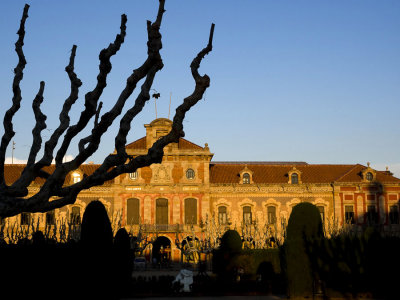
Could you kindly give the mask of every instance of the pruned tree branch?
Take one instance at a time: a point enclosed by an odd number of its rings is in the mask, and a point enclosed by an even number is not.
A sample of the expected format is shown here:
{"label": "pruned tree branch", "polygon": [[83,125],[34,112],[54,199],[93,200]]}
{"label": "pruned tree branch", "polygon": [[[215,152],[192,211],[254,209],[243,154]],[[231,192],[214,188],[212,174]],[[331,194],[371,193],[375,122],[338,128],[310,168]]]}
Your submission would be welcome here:
{"label": "pruned tree branch", "polygon": [[26,64],[26,60],[23,51],[24,40],[25,34],[25,23],[28,16],[29,5],[26,4],[24,8],[23,13],[21,20],[19,29],[17,33],[19,37],[15,45],[15,50],[18,56],[18,64],[14,70],[14,74],[15,74],[12,87],[13,93],[12,105],[10,109],[5,113],[4,121],[3,122],[5,131],[1,141],[0,148],[0,190],[6,189],[5,181],[4,176],[4,169],[6,150],[12,138],[15,134],[13,129],[13,125],[12,120],[15,114],[20,108],[20,103],[22,99],[20,86],[23,76],[23,71]]}
{"label": "pruned tree branch", "polygon": [[[69,114],[71,107],[78,98],[79,87],[83,84],[74,72],[74,61],[76,53],[76,45],[72,47],[69,65],[65,68],[71,83],[71,89],[69,97],[65,101],[60,116],[60,125],[45,144],[43,157],[39,161],[35,162],[38,153],[41,147],[41,132],[45,127],[45,117],[40,109],[40,104],[43,100],[44,83],[43,82],[33,104],[36,121],[36,125],[33,131],[33,143],[26,168],[19,179],[10,188],[4,183],[4,158],[0,167],[3,172],[0,178],[2,186],[0,190],[0,216],[10,216],[23,212],[43,212],[74,203],[79,192],[94,186],[99,185],[124,173],[133,172],[140,168],[161,162],[164,152],[164,147],[171,143],[178,142],[180,138],[184,136],[183,127],[183,122],[185,115],[203,96],[210,83],[210,79],[206,74],[201,76],[198,71],[201,61],[212,49],[212,44],[214,29],[214,24],[212,24],[207,46],[199,52],[190,65],[192,75],[195,82],[195,87],[193,93],[184,99],[183,103],[177,108],[170,133],[159,140],[149,149],[147,154],[133,158],[128,156],[125,149],[126,141],[133,120],[142,110],[146,102],[150,100],[150,92],[156,73],[163,68],[163,64],[160,53],[162,46],[160,28],[163,15],[165,0],[160,0],[157,16],[155,22],[147,21],[148,47],[146,60],[127,78],[125,87],[121,92],[113,107],[100,117],[100,111],[103,104],[99,100],[107,83],[107,77],[112,68],[110,58],[117,53],[124,41],[126,30],[127,16],[122,14],[120,32],[109,46],[101,51],[99,57],[100,61],[96,87],[85,95],[85,106],[76,125],[70,126]],[[71,185],[65,185],[65,180],[70,172],[76,169],[98,149],[102,137],[122,111],[128,99],[136,88],[138,82],[144,78],[141,89],[133,104],[121,118],[119,131],[115,138],[115,154],[108,155],[100,166],[94,173]],[[94,124],[90,135],[80,140],[78,144],[79,153],[72,161],[66,162],[62,161],[73,139],[85,128],[92,117],[94,117]],[[18,89],[14,94],[13,105],[12,110],[18,111],[20,98],[19,83],[22,78],[23,53],[17,67],[19,74]],[[35,195],[28,195],[28,187],[37,177],[46,178],[45,183]],[[29,6],[24,12],[19,33],[19,44],[17,53],[22,53],[22,49],[25,20]],[[43,168],[50,165],[59,140],[65,132],[65,135],[55,157],[55,165],[52,172],[47,172]],[[0,149],[0,159],[6,155],[2,153],[2,146],[6,149],[10,140],[9,136],[12,131],[12,123],[10,119],[11,126],[2,142]]]}

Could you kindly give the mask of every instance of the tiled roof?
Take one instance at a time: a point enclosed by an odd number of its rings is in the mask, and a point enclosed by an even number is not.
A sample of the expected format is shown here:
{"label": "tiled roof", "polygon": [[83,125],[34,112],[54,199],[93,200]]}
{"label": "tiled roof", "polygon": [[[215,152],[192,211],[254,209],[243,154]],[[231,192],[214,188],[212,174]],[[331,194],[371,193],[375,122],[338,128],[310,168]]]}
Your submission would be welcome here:
{"label": "tiled roof", "polygon": [[[181,137],[178,144],[178,148],[184,150],[203,150],[204,148],[187,140]],[[143,137],[127,145],[126,144],[126,149],[142,150],[146,150],[147,149],[146,144],[146,137]]]}
{"label": "tiled roof", "polygon": [[[336,181],[339,182],[355,182],[361,181],[361,172],[367,168],[363,165],[357,164],[356,165],[340,178]],[[390,173],[386,171],[376,171],[376,180],[377,182],[386,183],[400,183],[400,179],[395,177]]]}
{"label": "tiled roof", "polygon": [[[367,167],[360,165],[350,165],[298,164],[282,164],[248,163],[244,164],[240,163],[235,164],[232,162],[228,163],[210,163],[210,184],[224,184],[239,183],[240,177],[239,173],[246,167],[253,172],[252,177],[254,183],[259,184],[284,184],[289,182],[288,173],[294,167],[301,172],[301,179],[302,183],[320,183],[343,182],[362,182],[361,171]],[[377,171],[377,181],[384,183],[400,183],[400,179],[381,171]]]}
{"label": "tiled roof", "polygon": [[202,147],[187,140],[182,138],[179,139],[178,147],[179,149],[190,150],[203,150],[203,147]]}
{"label": "tiled roof", "polygon": [[[7,185],[9,185],[16,181],[20,176],[26,164],[5,164],[5,180]],[[78,170],[82,172],[84,177],[91,175],[100,165],[96,164],[82,164]],[[55,170],[55,166],[53,165],[43,168],[43,170],[51,174]],[[38,184],[40,185],[44,184],[45,180],[44,178],[36,178],[33,184]],[[68,174],[65,181],[68,186],[71,179],[70,174]],[[104,185],[109,185],[113,182],[112,180],[104,183]]]}
{"label": "tiled roof", "polygon": [[143,150],[146,150],[146,137],[143,137],[125,146],[127,150],[128,149]]}
{"label": "tiled roof", "polygon": [[307,163],[306,162],[302,162],[282,161],[215,161],[211,163],[214,164],[219,164],[236,165],[240,164],[241,165],[307,165]]}

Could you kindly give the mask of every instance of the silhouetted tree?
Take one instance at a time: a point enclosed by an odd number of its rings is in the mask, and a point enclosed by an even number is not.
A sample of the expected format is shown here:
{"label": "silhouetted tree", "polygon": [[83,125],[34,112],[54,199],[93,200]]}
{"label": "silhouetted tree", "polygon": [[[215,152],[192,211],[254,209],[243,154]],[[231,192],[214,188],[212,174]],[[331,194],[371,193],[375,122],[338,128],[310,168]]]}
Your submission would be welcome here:
{"label": "silhouetted tree", "polygon": [[[107,112],[100,116],[102,104],[99,100],[107,83],[107,77],[112,68],[110,58],[117,53],[124,41],[126,33],[127,16],[122,14],[120,30],[113,43],[99,53],[99,70],[96,87],[85,95],[85,107],[75,125],[70,125],[69,111],[78,98],[79,89],[82,83],[73,70],[77,46],[73,45],[68,65],[65,69],[71,82],[70,94],[64,103],[59,117],[60,123],[44,146],[44,152],[41,158],[37,157],[42,145],[41,132],[46,128],[45,117],[40,108],[43,98],[45,83],[42,81],[32,105],[36,123],[32,131],[33,139],[27,163],[20,177],[10,185],[6,184],[4,175],[6,150],[15,133],[13,129],[13,117],[19,109],[22,98],[20,86],[26,61],[23,51],[25,31],[25,23],[28,16],[29,5],[25,5],[18,33],[19,38],[15,45],[19,60],[14,72],[12,105],[4,115],[4,133],[0,146],[0,217],[8,217],[24,212],[43,212],[74,203],[80,191],[103,183],[125,173],[133,172],[138,169],[156,163],[161,163],[165,146],[178,141],[184,135],[182,123],[186,113],[201,99],[210,82],[210,78],[206,74],[201,76],[198,71],[202,58],[212,50],[214,23],[211,27],[208,45],[197,54],[190,66],[195,83],[195,88],[192,94],[184,99],[183,103],[177,108],[170,133],[160,139],[149,149],[147,154],[133,158],[127,154],[125,148],[127,135],[130,130],[131,122],[141,111],[145,104],[150,98],[149,92],[156,74],[163,66],[160,51],[162,47],[160,29],[164,8],[165,0],[160,0],[158,12],[155,22],[147,21],[148,41],[148,56],[142,65],[133,71],[126,81],[126,85],[112,108]],[[87,160],[98,148],[102,136],[121,113],[127,100],[143,78],[141,90],[134,103],[122,117],[118,133],[115,138],[115,153],[107,156],[99,168],[91,175],[74,184],[64,186],[66,176]],[[88,124],[94,116],[94,123],[91,134],[78,142],[79,153],[71,162],[62,161],[72,141]],[[35,195],[28,195],[28,186],[38,177],[45,178],[45,182]],[[57,152],[55,151],[60,138],[64,135]],[[54,158],[55,160],[54,168],[48,169]]]}

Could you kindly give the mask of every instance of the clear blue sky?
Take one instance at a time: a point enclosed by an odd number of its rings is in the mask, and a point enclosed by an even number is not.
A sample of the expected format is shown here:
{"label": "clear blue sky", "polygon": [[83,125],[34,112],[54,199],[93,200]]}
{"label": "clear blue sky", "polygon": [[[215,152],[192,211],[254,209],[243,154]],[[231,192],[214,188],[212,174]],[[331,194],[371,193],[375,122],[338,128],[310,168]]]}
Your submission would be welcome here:
{"label": "clear blue sky", "polygon": [[[371,163],[374,168],[383,169],[387,165],[400,177],[400,1],[385,0],[301,1],[167,0],[162,27],[164,69],[159,73],[153,86],[162,96],[157,102],[158,117],[167,117],[170,92],[172,92],[172,111],[194,88],[189,67],[192,57],[206,45],[211,22],[216,23],[213,52],[203,61],[200,71],[211,76],[211,85],[202,101],[188,113],[185,125],[186,138],[200,145],[208,143],[215,160],[288,161],[305,161],[309,163]],[[25,53],[28,62],[22,84],[23,107],[15,118],[16,142],[15,158],[27,159],[33,123],[31,104],[42,80],[46,81],[45,99],[43,110],[48,116],[48,128],[53,129],[58,125],[58,113],[69,89],[69,82],[65,70],[72,45],[77,44],[76,72],[84,83],[80,91],[81,96],[94,87],[98,65],[98,53],[112,41],[119,30],[120,16],[124,12],[128,17],[126,41],[119,53],[112,59],[113,69],[102,99],[105,104],[104,111],[115,101],[131,71],[142,63],[146,56],[146,19],[155,20],[158,4],[157,0],[115,1],[32,1],[26,26]],[[13,47],[25,1],[0,1],[0,70],[1,112],[7,110],[11,102],[12,71],[18,61]],[[143,124],[151,122],[156,117],[153,100],[135,122],[128,139],[132,141],[145,135]],[[119,120],[102,140],[101,148],[91,160],[98,162],[114,148],[114,137]],[[73,111],[72,120],[76,121],[83,104],[83,96]],[[67,152],[75,156],[78,149],[74,146]]]}

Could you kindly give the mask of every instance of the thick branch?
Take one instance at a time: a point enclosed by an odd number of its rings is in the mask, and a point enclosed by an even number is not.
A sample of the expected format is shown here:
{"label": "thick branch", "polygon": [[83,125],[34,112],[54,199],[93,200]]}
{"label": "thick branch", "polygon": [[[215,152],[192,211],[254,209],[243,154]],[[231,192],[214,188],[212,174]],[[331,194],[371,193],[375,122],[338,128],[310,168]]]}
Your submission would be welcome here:
{"label": "thick branch", "polygon": [[33,168],[36,157],[41,148],[42,142],[41,133],[46,127],[45,121],[47,117],[41,112],[40,106],[43,101],[43,96],[45,85],[45,83],[41,80],[39,90],[32,104],[32,108],[35,116],[36,124],[32,132],[33,139],[31,148],[27,163],[19,179],[12,184],[8,191],[8,195],[20,196],[21,197],[26,196],[27,192],[27,188],[31,182],[31,178],[33,177]]}
{"label": "thick branch", "polygon": [[[148,154],[136,157],[126,164],[119,165],[109,170],[111,166],[108,161],[113,159],[116,155],[109,155],[101,166],[91,175],[85,178],[80,182],[74,185],[63,188],[60,192],[59,196],[63,197],[71,193],[76,193],[80,190],[89,188],[93,186],[100,185],[107,181],[112,179],[124,173],[133,172],[145,166],[149,166],[154,163],[161,163],[163,155],[163,150],[165,146],[171,143],[179,141],[179,138],[184,136],[183,127],[183,122],[186,112],[190,110],[203,96],[206,89],[209,87],[210,79],[206,74],[202,76],[195,76],[198,72],[199,67],[202,60],[208,53],[212,51],[212,40],[214,28],[214,24],[212,24],[210,32],[210,38],[207,47],[202,50],[198,54],[193,60],[191,64],[191,69],[193,77],[195,81],[195,90],[191,95],[185,98],[183,103],[177,108],[170,133],[165,136],[154,143],[152,147],[148,150]],[[56,201],[63,203],[62,198]],[[121,132],[121,137],[124,135]],[[106,168],[107,173],[104,173]]]}
{"label": "thick branch", "polygon": [[[33,165],[37,154],[41,147],[41,139],[40,134],[37,136],[36,141],[40,138],[40,144],[35,145],[36,143],[34,138],[30,156],[27,167],[24,170],[21,176],[17,181],[13,183],[12,188],[8,193],[15,193],[15,196],[26,196],[22,193],[27,193],[27,188],[36,177],[40,177],[43,167],[50,165],[53,158],[53,152],[61,135],[65,132],[69,125],[69,112],[72,106],[76,101],[78,97],[79,88],[82,84],[78,77],[74,72],[74,64],[76,52],[76,45],[73,45],[71,52],[69,63],[65,69],[69,77],[71,84],[71,89],[69,97],[65,101],[59,118],[60,122],[59,126],[53,133],[49,140],[45,144],[44,154],[40,161]],[[39,102],[35,99],[33,103],[33,107],[38,106],[34,104]],[[44,118],[38,115],[36,118],[38,123],[38,118]],[[45,124],[42,124],[41,127],[45,128]],[[35,111],[35,116],[38,114]],[[43,122],[44,123],[45,116]],[[43,87],[44,89],[44,82]]]}
{"label": "thick branch", "polygon": [[32,104],[33,111],[35,116],[36,124],[32,131],[33,139],[31,150],[28,158],[27,167],[30,167],[35,162],[37,154],[41,148],[42,142],[41,133],[46,127],[45,119],[46,121],[47,117],[41,112],[40,106],[43,101],[43,95],[45,84],[42,80],[40,83],[40,87],[39,91]]}
{"label": "thick branch", "polygon": [[81,80],[79,79],[74,71],[74,65],[76,53],[77,46],[73,45],[70,56],[69,63],[64,70],[67,72],[71,85],[70,90],[70,94],[65,101],[61,112],[59,116],[60,123],[57,129],[53,133],[50,138],[45,144],[44,153],[42,159],[36,164],[35,169],[39,170],[45,166],[50,165],[53,158],[54,150],[61,136],[67,129],[69,127],[70,121],[69,113],[73,104],[78,100],[79,88],[82,84]]}
{"label": "thick branch", "polygon": [[5,160],[6,150],[12,138],[15,134],[13,127],[12,120],[15,114],[20,108],[20,103],[22,99],[20,87],[20,83],[23,78],[23,71],[26,64],[26,60],[24,55],[23,50],[25,31],[25,23],[28,16],[29,5],[27,3],[24,8],[23,13],[21,20],[19,29],[17,33],[20,36],[15,44],[15,50],[18,56],[19,61],[14,71],[15,76],[14,77],[12,89],[13,89],[13,97],[12,101],[13,103],[10,109],[6,112],[3,123],[5,131],[1,141],[0,148],[0,187],[5,187],[4,174],[4,166]]}
{"label": "thick branch", "polygon": [[[160,0],[160,4],[156,21],[152,23],[148,21],[148,57],[141,67],[133,71],[113,108],[101,117],[98,122],[99,112],[97,104],[99,98],[106,85],[106,78],[111,69],[110,57],[116,53],[123,42],[125,31],[126,16],[122,16],[121,25],[121,32],[116,38],[114,43],[100,52],[100,70],[96,88],[85,96],[85,109],[81,114],[78,123],[67,130],[66,137],[56,156],[56,170],[51,174],[43,171],[42,167],[47,164],[52,155],[58,140],[66,128],[63,124],[63,120],[69,122],[68,114],[71,106],[76,100],[81,83],[73,71],[75,52],[76,46],[73,47],[70,60],[70,68],[66,68],[71,80],[71,96],[67,99],[60,116],[60,125],[47,143],[44,156],[35,166],[35,171],[30,173],[32,178],[39,176],[47,179],[39,192],[29,198],[11,196],[5,192],[0,194],[0,216],[11,216],[23,212],[43,212],[74,203],[79,192],[84,189],[99,185],[124,173],[132,172],[143,167],[162,162],[164,147],[170,143],[177,142],[184,136],[183,127],[183,121],[186,113],[203,97],[204,93],[209,86],[210,80],[207,75],[200,76],[198,72],[202,59],[212,50],[214,23],[211,27],[208,45],[194,58],[190,66],[195,85],[193,93],[184,99],[183,103],[176,109],[171,132],[159,140],[149,149],[147,154],[132,158],[126,163],[128,157],[125,151],[126,137],[130,129],[131,122],[150,98],[149,94],[155,75],[163,66],[159,51],[162,47],[159,29],[164,11],[164,0]],[[68,173],[80,166],[82,162],[98,148],[101,137],[107,130],[117,116],[121,114],[123,107],[139,81],[146,77],[134,105],[125,114],[121,120],[120,129],[115,140],[116,154],[108,156],[103,163],[92,175],[85,177],[81,182],[63,188],[64,181]],[[73,161],[65,163],[61,161],[71,141],[87,124],[89,119],[95,115],[94,127],[90,136],[86,139],[81,140],[80,148],[81,152]],[[37,152],[33,149],[29,161],[30,166]],[[40,136],[40,125],[33,136]],[[36,119],[40,118],[39,112]],[[59,199],[50,200],[54,197]]]}
{"label": "thick branch", "polygon": [[85,110],[82,111],[80,118],[77,124],[69,128],[65,136],[62,144],[56,156],[56,165],[60,165],[73,138],[86,127],[90,119],[95,115],[97,107],[97,103],[103,91],[107,84],[106,80],[108,75],[111,71],[112,67],[110,60],[110,58],[118,52],[124,40],[126,33],[126,25],[127,19],[126,15],[122,15],[121,18],[120,34],[117,35],[113,43],[109,44],[108,48],[102,50],[99,55],[100,64],[99,67],[99,73],[97,77],[97,85],[93,90],[85,95]]}
{"label": "thick branch", "polygon": [[[70,162],[64,164],[65,170],[67,172],[73,170],[82,163],[97,150],[102,136],[121,113],[126,102],[135,89],[138,82],[150,74],[154,74],[149,77],[154,78],[155,73],[162,69],[163,65],[160,53],[158,52],[162,49],[161,35],[159,31],[162,19],[162,15],[165,11],[164,6],[165,1],[161,0],[160,3],[156,22],[152,23],[147,20],[148,38],[148,57],[144,63],[132,73],[128,79],[125,87],[113,108],[102,116],[100,121],[97,126],[94,127],[91,135],[83,139],[80,143],[80,151],[76,158]],[[118,156],[108,160],[99,171],[105,172],[112,166],[126,162],[126,157],[122,156]],[[153,79],[152,78],[148,87],[149,80],[145,82],[146,86],[150,90]],[[82,147],[88,143],[90,143],[86,148]]]}

